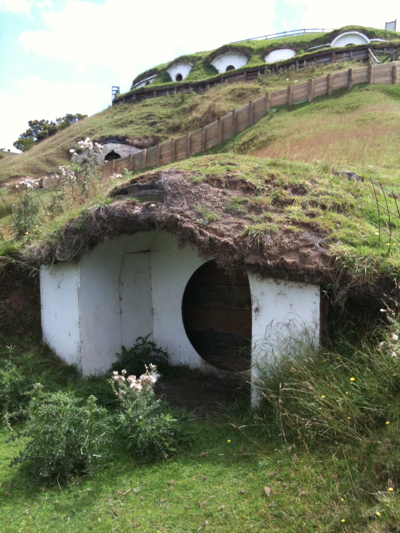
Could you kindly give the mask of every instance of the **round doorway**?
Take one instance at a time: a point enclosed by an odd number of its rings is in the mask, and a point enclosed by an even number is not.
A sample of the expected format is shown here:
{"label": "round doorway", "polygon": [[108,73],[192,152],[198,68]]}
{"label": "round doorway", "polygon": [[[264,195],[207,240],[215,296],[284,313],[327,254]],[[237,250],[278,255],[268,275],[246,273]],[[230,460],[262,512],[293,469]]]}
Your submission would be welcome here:
{"label": "round doorway", "polygon": [[182,317],[187,337],[198,354],[210,364],[218,368],[235,372],[247,370],[251,367],[251,341],[252,321],[251,294],[248,278],[245,272],[237,273],[234,278],[218,267],[215,261],[209,261],[203,265],[192,275],[185,289],[182,305]]}

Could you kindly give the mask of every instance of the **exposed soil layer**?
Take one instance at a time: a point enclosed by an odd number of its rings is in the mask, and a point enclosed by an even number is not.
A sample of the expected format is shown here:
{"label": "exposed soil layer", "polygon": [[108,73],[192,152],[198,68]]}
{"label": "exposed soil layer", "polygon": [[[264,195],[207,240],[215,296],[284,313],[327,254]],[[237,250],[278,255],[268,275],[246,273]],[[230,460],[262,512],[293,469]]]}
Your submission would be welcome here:
{"label": "exposed soil layer", "polygon": [[[266,232],[253,239],[243,233],[251,225],[253,213],[268,209],[273,217],[274,206],[267,208],[254,201],[258,194],[257,186],[243,179],[216,179],[194,182],[185,172],[169,169],[148,174],[114,190],[111,195],[116,200],[111,204],[99,207],[64,227],[56,240],[43,246],[36,246],[29,251],[30,259],[37,264],[71,260],[86,253],[97,244],[121,233],[135,233],[141,231],[161,230],[174,234],[179,245],[194,244],[198,249],[201,256],[214,257],[219,265],[229,271],[244,267],[250,271],[282,277],[289,277],[295,280],[320,283],[330,281],[334,273],[324,246],[326,236],[317,225],[305,224],[298,233],[285,229],[275,233]],[[139,203],[150,198],[155,200]],[[240,202],[246,202],[245,209]]]}

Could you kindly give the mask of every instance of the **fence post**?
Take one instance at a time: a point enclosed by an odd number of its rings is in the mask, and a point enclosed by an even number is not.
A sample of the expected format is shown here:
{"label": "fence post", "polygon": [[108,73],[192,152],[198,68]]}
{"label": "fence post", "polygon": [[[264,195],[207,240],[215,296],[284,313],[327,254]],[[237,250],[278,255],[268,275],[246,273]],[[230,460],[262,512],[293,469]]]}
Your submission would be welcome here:
{"label": "fence post", "polygon": [[336,59],[336,52],[334,51],[332,51],[331,63],[334,63]]}
{"label": "fence post", "polygon": [[232,113],[232,136],[236,135],[237,129],[236,112],[236,110],[233,110]]}
{"label": "fence post", "polygon": [[395,63],[392,67],[392,84],[397,84],[397,66]]}
{"label": "fence post", "polygon": [[293,103],[293,88],[292,86],[288,86],[287,88],[288,96],[287,94],[288,104],[286,105],[291,106]]}
{"label": "fence post", "polygon": [[298,71],[299,69],[299,62],[297,59],[295,62],[295,70]]}
{"label": "fence post", "polygon": [[313,100],[314,94],[314,81],[313,79],[309,79],[308,84],[308,102],[310,102]]}
{"label": "fence post", "polygon": [[265,102],[266,112],[270,110],[271,104],[271,97],[270,93],[266,93],[265,98]]}
{"label": "fence post", "polygon": [[157,144],[156,161],[156,165],[159,166],[160,166],[161,160],[161,153],[160,144]]}
{"label": "fence post", "polygon": [[153,96],[155,99],[157,95],[157,91],[155,89],[153,92]]}
{"label": "fence post", "polygon": [[249,126],[253,125],[254,123],[254,116],[253,101],[250,101],[249,104]]}
{"label": "fence post", "polygon": [[115,172],[115,165],[116,167],[115,158],[112,162],[112,171],[114,175]]}
{"label": "fence post", "polygon": [[371,63],[368,67],[368,82],[369,84],[373,84],[373,66]]}
{"label": "fence post", "polygon": [[223,133],[222,126],[223,128],[222,117],[218,118],[218,133],[217,144],[220,144],[222,141],[223,137]]}
{"label": "fence post", "polygon": [[190,133],[186,133],[186,157],[187,159],[190,155]]}
{"label": "fence post", "polygon": [[133,154],[131,154],[129,155],[128,166],[128,170],[132,171],[133,169]]}
{"label": "fence post", "polygon": [[205,128],[203,127],[201,131],[201,151],[204,152],[205,150]]}
{"label": "fence post", "polygon": [[245,70],[244,74],[243,78],[244,76],[244,81],[247,82],[248,81],[247,70],[246,72]]}
{"label": "fence post", "polygon": [[142,168],[146,168],[147,166],[147,149],[143,149],[142,152]]}
{"label": "fence post", "polygon": [[171,162],[175,162],[176,160],[176,144],[175,139],[172,139],[171,142]]}
{"label": "fence post", "polygon": [[331,73],[327,75],[327,92],[328,96],[331,96],[332,92],[332,75]]}
{"label": "fence post", "polygon": [[348,71],[348,89],[349,91],[352,90],[353,86],[353,70],[351,67]]}

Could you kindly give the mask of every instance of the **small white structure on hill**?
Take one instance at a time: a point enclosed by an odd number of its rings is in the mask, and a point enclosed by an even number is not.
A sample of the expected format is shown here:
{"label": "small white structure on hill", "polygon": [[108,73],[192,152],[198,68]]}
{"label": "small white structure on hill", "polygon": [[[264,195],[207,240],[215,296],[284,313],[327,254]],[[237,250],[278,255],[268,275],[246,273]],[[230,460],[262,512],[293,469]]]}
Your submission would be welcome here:
{"label": "small white structure on hill", "polygon": [[267,54],[264,59],[266,64],[267,63],[273,63],[279,61],[290,59],[296,55],[296,51],[292,49],[278,49],[273,51],[272,51]]}
{"label": "small white structure on hill", "polygon": [[182,81],[188,76],[191,71],[192,67],[192,64],[187,62],[179,62],[172,64],[167,70],[167,71],[170,76],[172,81]]}
{"label": "small white structure on hill", "polygon": [[227,52],[217,57],[211,61],[211,64],[221,73],[237,69],[242,67],[246,65],[249,59],[243,54],[239,52]]}

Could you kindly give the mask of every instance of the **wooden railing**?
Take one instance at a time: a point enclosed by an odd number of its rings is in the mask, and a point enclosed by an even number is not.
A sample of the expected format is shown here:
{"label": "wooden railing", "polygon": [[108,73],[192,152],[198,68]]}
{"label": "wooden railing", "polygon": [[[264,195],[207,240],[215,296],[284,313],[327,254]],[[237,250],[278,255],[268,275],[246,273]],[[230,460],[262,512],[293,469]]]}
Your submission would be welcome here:
{"label": "wooden railing", "polygon": [[113,101],[113,105],[139,102],[147,99],[161,97],[173,94],[187,93],[191,92],[202,93],[206,90],[214,86],[224,83],[248,82],[256,80],[259,76],[268,73],[274,74],[281,69],[288,70],[290,69],[301,70],[311,65],[318,66],[323,66],[344,61],[368,62],[370,58],[370,51],[374,54],[384,52],[392,55],[391,60],[395,61],[399,54],[399,49],[390,46],[386,46],[382,48],[372,49],[370,45],[360,46],[361,45],[338,50],[332,49],[316,51],[312,54],[308,54],[306,58],[301,60],[294,58],[274,64],[270,64],[262,66],[245,68],[238,71],[230,71],[219,75],[209,80],[205,80],[196,82],[178,82],[159,88],[150,86],[138,89],[130,92],[117,98]]}
{"label": "wooden railing", "polygon": [[311,79],[306,83],[290,86],[284,89],[261,97],[198,130],[188,133],[183,136],[131,155],[127,157],[111,161],[103,165],[102,174],[106,177],[121,172],[125,169],[130,171],[135,169],[155,167],[181,160],[204,151],[215,146],[241,132],[252,125],[260,119],[273,107],[284,105],[290,106],[303,101],[311,102],[314,97],[322,95],[331,95],[333,91],[344,88],[351,90],[355,84],[361,83],[378,84],[397,84],[400,61],[387,64],[371,65],[355,69],[350,69],[315,79]]}
{"label": "wooden railing", "polygon": [[231,43],[239,43],[248,41],[261,40],[265,40],[278,39],[291,36],[295,36],[300,35],[312,33],[325,33],[333,31],[332,27],[327,29],[321,28],[323,29],[304,29],[285,31],[277,33],[254,38],[251,38],[233,42]]}

